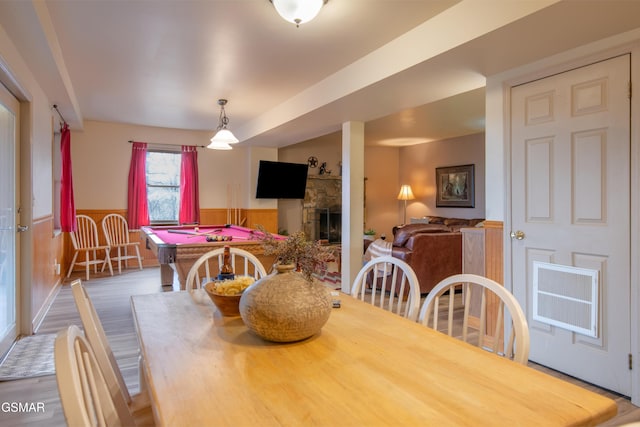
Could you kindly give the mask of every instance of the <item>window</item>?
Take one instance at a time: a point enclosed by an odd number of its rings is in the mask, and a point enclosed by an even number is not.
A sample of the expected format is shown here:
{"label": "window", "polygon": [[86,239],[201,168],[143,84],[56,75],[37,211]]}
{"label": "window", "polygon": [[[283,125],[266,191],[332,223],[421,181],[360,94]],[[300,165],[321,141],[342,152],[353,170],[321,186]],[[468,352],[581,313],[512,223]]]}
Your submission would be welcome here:
{"label": "window", "polygon": [[167,223],[172,224],[177,224],[179,216],[180,181],[181,153],[177,152],[157,151],[148,150],[146,157],[146,173],[147,195],[149,214],[151,224]]}

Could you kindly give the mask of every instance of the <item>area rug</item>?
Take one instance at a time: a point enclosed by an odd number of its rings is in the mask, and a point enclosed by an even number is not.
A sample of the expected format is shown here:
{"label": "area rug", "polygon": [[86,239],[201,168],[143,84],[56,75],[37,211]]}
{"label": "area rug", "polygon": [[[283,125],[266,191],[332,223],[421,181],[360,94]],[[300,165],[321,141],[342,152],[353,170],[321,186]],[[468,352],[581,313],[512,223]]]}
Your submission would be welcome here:
{"label": "area rug", "polygon": [[55,374],[54,353],[54,345],[56,334],[43,334],[29,336],[19,339],[13,346],[0,364],[0,381],[4,381]]}
{"label": "area rug", "polygon": [[314,273],[314,277],[319,280],[323,282],[328,286],[339,289],[341,285],[341,272],[330,272],[326,272],[318,273]]}

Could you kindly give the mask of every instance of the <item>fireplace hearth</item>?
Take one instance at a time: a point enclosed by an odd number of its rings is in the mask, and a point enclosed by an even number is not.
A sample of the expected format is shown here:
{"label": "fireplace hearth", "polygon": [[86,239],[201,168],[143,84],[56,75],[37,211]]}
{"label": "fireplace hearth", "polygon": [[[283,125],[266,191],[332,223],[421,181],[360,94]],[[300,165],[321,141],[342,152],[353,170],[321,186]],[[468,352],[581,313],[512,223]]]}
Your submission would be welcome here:
{"label": "fireplace hearth", "polygon": [[317,213],[318,223],[316,226],[316,233],[315,240],[321,240],[332,244],[341,242],[341,211],[333,211],[327,208],[328,209],[316,209]]}

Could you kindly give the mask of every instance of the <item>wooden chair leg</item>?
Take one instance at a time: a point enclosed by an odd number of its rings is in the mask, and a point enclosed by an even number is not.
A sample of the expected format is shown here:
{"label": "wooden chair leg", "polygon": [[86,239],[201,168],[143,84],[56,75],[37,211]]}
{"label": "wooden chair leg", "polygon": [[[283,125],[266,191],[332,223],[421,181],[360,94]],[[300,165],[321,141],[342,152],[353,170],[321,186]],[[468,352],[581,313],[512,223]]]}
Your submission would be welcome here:
{"label": "wooden chair leg", "polygon": [[143,270],[142,262],[139,249],[138,250],[138,246],[134,246],[136,253],[139,266],[140,270]]}
{"label": "wooden chair leg", "polygon": [[109,249],[105,249],[105,264],[106,262],[109,268],[110,274],[112,277],[113,275],[113,270],[109,252]]}
{"label": "wooden chair leg", "polygon": [[[97,260],[97,250],[94,249],[93,252],[93,259],[96,260]],[[94,264],[94,273],[96,274],[98,273],[98,269],[97,264],[98,263]]]}
{"label": "wooden chair leg", "polygon": [[79,252],[77,251],[76,251],[73,256],[69,270],[68,270],[66,278],[69,278],[72,272],[76,262]]}
{"label": "wooden chair leg", "polygon": [[88,282],[90,275],[90,262],[89,264],[90,256],[89,251],[85,251],[85,261],[86,279]]}

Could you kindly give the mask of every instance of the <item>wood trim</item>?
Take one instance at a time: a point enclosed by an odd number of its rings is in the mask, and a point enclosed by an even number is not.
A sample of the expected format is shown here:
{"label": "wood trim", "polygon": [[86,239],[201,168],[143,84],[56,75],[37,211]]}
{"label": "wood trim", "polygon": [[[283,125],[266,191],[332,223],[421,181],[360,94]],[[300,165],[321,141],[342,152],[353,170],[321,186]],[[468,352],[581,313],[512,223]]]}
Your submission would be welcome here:
{"label": "wood trim", "polygon": [[[239,213],[240,217],[245,219],[243,226],[253,228],[258,224],[262,225],[268,232],[277,233],[278,225],[278,213],[277,209],[240,209]],[[102,219],[107,215],[113,213],[117,213],[127,217],[127,209],[78,209],[76,214],[81,214],[89,216],[96,222],[98,229],[99,239],[101,243],[105,242],[101,226]],[[143,260],[143,267],[149,267],[159,265],[157,258],[150,249],[146,249],[144,240],[139,230],[130,230],[130,241],[135,242],[140,241],[140,253]],[[200,224],[225,224],[227,220],[227,208],[200,209]],[[71,260],[73,256],[73,249],[69,233],[63,233],[64,237],[64,256],[63,273],[65,276]],[[137,260],[126,260],[126,267],[131,268],[137,268]]]}
{"label": "wood trim", "polygon": [[490,227],[486,227],[485,244],[485,271],[487,277],[501,284],[504,284],[504,262],[503,239],[503,222],[493,221]]}
{"label": "wood trim", "polygon": [[486,220],[484,222],[484,226],[483,228],[487,229],[494,228],[503,229],[503,223],[502,221]]}
{"label": "wood trim", "polygon": [[[498,221],[492,221],[486,230],[485,239],[485,269],[487,277],[501,284],[504,284],[503,263],[503,223]],[[496,326],[497,314],[497,310],[499,303],[499,297],[492,295],[487,299],[488,307],[488,313],[492,313],[487,316],[487,331],[492,334]],[[503,338],[501,333],[500,340],[502,341]]]}
{"label": "wood trim", "polygon": [[[499,221],[485,221],[483,229],[484,233],[483,248],[472,247],[471,250],[484,252],[484,272],[470,271],[476,274],[480,274],[501,284],[504,284],[504,275],[503,271],[504,265],[503,236],[503,222]],[[491,335],[495,329],[497,314],[497,309],[499,302],[499,298],[493,294],[487,297],[487,310],[486,329]],[[479,328],[479,318],[475,317],[470,317],[470,326]],[[485,335],[485,343],[492,346],[494,337]],[[474,228],[467,231],[467,233],[479,233]],[[475,254],[475,258],[481,257],[480,254]],[[477,265],[476,270],[481,269]],[[500,339],[502,342],[502,335]]]}
{"label": "wood trim", "polygon": [[22,262],[30,262],[31,276],[30,304],[31,310],[31,324],[32,330],[38,325],[46,313],[47,309],[53,300],[62,281],[62,276],[56,273],[55,264],[63,262],[62,236],[53,234],[53,215],[47,215],[33,220],[31,228],[31,238],[33,242],[31,259]]}

